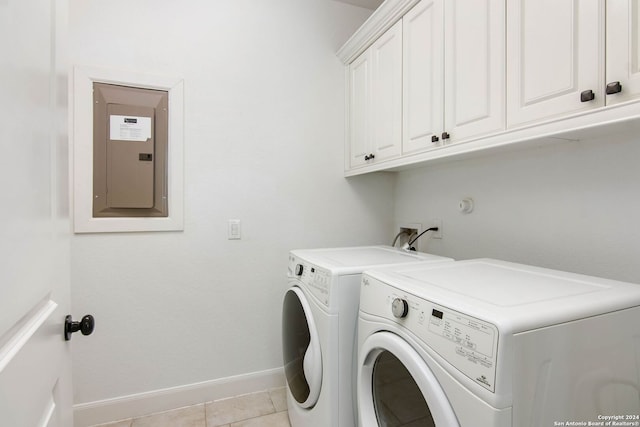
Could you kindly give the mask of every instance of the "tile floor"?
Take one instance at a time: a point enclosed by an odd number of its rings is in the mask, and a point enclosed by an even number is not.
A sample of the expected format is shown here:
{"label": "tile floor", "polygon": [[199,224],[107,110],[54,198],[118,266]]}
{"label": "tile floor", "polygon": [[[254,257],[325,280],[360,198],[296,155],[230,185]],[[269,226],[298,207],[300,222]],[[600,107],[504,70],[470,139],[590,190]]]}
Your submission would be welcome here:
{"label": "tile floor", "polygon": [[103,424],[98,427],[291,427],[288,418],[285,387],[267,391],[249,394],[240,396],[196,405],[141,417]]}

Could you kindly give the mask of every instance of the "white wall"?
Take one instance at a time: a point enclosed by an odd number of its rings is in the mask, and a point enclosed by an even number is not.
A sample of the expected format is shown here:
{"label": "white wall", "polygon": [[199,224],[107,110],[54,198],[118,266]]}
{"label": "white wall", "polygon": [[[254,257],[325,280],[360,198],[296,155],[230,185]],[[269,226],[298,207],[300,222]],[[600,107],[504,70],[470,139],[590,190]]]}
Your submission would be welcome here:
{"label": "white wall", "polygon": [[[93,337],[74,340],[75,403],[84,403],[281,367],[280,316],[288,250],[295,248],[388,243],[393,225],[393,176],[375,175],[346,180],[342,178],[344,123],[344,73],[335,53],[372,11],[327,0],[190,0],[185,2],[149,0],[127,1],[70,0],[70,63],[183,76],[185,81],[186,221],[184,232],[77,235],[72,240],[72,301],[75,314],[94,313],[97,327]],[[227,219],[242,219],[242,241],[227,241]]]}
{"label": "white wall", "polygon": [[[640,179],[640,141],[637,135],[627,133],[594,140],[570,142],[504,153],[487,153],[477,158],[451,162],[398,173],[395,206],[396,221],[420,222],[427,224],[431,218],[442,218],[444,239],[421,241],[421,249],[459,259],[491,257],[592,275],[640,283],[640,265],[637,258],[640,253],[640,198],[638,194]],[[472,197],[475,201],[475,211],[464,216],[458,210],[458,201],[465,197]]]}

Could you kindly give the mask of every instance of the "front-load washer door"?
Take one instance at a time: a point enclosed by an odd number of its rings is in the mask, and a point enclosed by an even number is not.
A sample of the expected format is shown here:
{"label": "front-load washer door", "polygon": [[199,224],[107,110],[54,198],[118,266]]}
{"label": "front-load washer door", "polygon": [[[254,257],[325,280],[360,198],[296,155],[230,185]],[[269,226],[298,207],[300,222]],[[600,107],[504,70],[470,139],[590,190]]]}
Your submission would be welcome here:
{"label": "front-load washer door", "polygon": [[318,333],[309,303],[300,288],[294,286],[287,290],[283,301],[282,328],[283,358],[285,374],[289,390],[297,402],[304,408],[310,408],[314,406],[319,397],[322,380],[322,357]]}
{"label": "front-load washer door", "polygon": [[397,335],[389,332],[378,332],[367,338],[360,349],[357,394],[360,425],[364,427],[414,425],[428,427],[459,427],[458,421],[445,394],[434,375],[419,354],[405,341]]}

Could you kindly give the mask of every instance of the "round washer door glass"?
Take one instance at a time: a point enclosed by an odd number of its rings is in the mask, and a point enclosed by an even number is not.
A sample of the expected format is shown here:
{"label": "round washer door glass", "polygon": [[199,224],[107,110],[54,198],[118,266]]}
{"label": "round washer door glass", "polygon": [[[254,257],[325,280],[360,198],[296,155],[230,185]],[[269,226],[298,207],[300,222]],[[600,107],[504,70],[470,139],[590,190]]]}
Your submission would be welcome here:
{"label": "round washer door glass", "polygon": [[437,380],[423,359],[409,344],[397,335],[389,332],[379,332],[368,337],[362,345],[359,362],[358,396],[361,425],[372,426],[397,426],[412,425],[428,427],[460,427],[457,418]]}
{"label": "round washer door glass", "polygon": [[283,304],[282,325],[283,358],[285,374],[289,390],[297,402],[304,408],[310,408],[314,406],[320,393],[322,378],[322,360],[318,334],[309,304],[303,292],[298,287],[292,287],[286,292]]}
{"label": "round washer door glass", "polygon": [[413,425],[425,427],[435,427],[432,414],[418,386],[402,362],[390,352],[384,351],[378,355],[374,363],[372,378],[372,390],[374,407],[379,426],[396,426]]}

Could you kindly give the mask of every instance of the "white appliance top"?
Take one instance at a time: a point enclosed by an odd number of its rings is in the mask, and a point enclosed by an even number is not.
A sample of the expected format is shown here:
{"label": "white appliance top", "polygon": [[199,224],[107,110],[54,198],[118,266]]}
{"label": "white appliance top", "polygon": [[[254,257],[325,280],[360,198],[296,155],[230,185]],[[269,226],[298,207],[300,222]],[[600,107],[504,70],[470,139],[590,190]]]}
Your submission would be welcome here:
{"label": "white appliance top", "polygon": [[424,261],[454,261],[450,258],[424,253],[408,251],[388,246],[363,246],[359,247],[329,248],[317,249],[295,250],[291,251],[291,255],[322,268],[329,270],[331,274],[335,275],[344,274],[358,274],[369,268],[376,266],[394,265],[404,263],[412,263]]}
{"label": "white appliance top", "polygon": [[610,312],[640,305],[640,285],[489,259],[479,259],[450,263],[418,264],[369,270],[365,274],[387,284],[394,288],[493,323],[503,332],[515,333]]}

